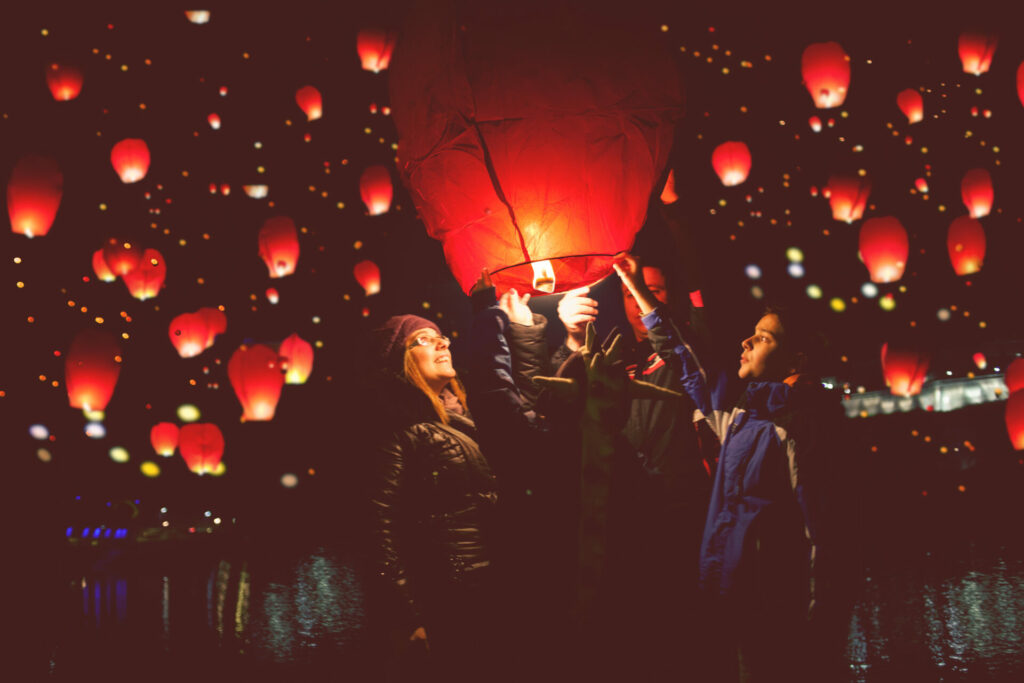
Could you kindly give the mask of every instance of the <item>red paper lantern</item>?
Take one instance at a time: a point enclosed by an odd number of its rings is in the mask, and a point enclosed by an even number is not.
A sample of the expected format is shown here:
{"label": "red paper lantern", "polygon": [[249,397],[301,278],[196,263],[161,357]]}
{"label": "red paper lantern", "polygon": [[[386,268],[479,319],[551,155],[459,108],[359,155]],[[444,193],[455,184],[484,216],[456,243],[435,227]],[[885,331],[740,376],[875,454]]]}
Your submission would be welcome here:
{"label": "red paper lantern", "polygon": [[110,157],[113,167],[124,184],[135,183],[146,177],[150,163],[150,153],[147,145],[143,139],[127,138],[115,144],[112,149]]}
{"label": "red paper lantern", "polygon": [[712,156],[712,165],[724,186],[735,186],[742,183],[747,179],[751,166],[751,155],[749,149],[745,143],[738,141],[727,141],[717,146],[714,150]]}
{"label": "red paper lantern", "polygon": [[221,126],[221,120],[220,116],[216,113],[210,113],[207,118],[208,123],[213,130],[218,130]]}
{"label": "red paper lantern", "polygon": [[212,307],[202,307],[197,312],[205,321],[207,329],[206,349],[213,345],[216,336],[225,332],[227,327],[227,319],[225,313],[218,308]]}
{"label": "red paper lantern", "polygon": [[981,75],[989,70],[994,53],[998,43],[998,37],[991,35],[965,32],[960,35],[958,41],[958,51],[964,72],[976,75]]}
{"label": "red paper lantern", "polygon": [[298,89],[295,95],[296,102],[306,115],[309,122],[321,118],[323,113],[322,100],[321,94],[314,86],[305,86]]}
{"label": "red paper lantern", "polygon": [[384,214],[389,210],[393,196],[393,188],[390,174],[386,166],[375,165],[364,169],[360,179],[360,194],[369,214],[373,216]]}
{"label": "red paper lantern", "polygon": [[278,216],[267,219],[259,231],[259,255],[266,264],[271,278],[280,278],[294,273],[299,256],[300,250],[297,231],[291,218],[284,216]]}
{"label": "red paper lantern", "polygon": [[540,295],[593,283],[611,272],[613,254],[629,249],[645,218],[649,200],[667,160],[675,124],[681,113],[680,82],[671,56],[655,42],[624,26],[629,16],[599,23],[589,16],[560,14],[556,4],[516,16],[505,3],[470,3],[411,17],[391,69],[391,103],[399,135],[400,170],[429,234],[442,242],[447,262],[463,290],[468,293],[486,266],[499,292],[511,288]]}
{"label": "red paper lantern", "polygon": [[927,182],[925,178],[920,177],[915,180],[915,187],[917,191],[923,194],[927,194],[929,191],[929,187]]}
{"label": "red paper lantern", "polygon": [[179,429],[176,424],[169,422],[159,422],[151,428],[150,437],[151,444],[155,452],[159,455],[167,457],[172,456],[178,445],[179,437]]}
{"label": "red paper lantern", "polygon": [[976,352],[976,353],[972,355],[972,359],[976,366],[980,370],[985,370],[987,367],[987,359],[984,353],[980,352]]}
{"label": "red paper lantern", "polygon": [[664,205],[669,205],[677,201],[679,198],[675,188],[674,171],[670,170],[660,196],[660,200]]}
{"label": "red paper lantern", "polygon": [[1015,450],[1024,450],[1024,392],[1019,391],[1011,394],[1007,401],[1005,415],[1006,428],[1011,442]]}
{"label": "red paper lantern", "polygon": [[1011,363],[1007,369],[1004,380],[1008,390],[1011,394],[1019,391],[1024,388],[1024,358],[1017,358]]}
{"label": "red paper lantern", "polygon": [[920,93],[915,89],[909,88],[900,92],[897,97],[897,103],[900,109],[907,118],[909,125],[923,120],[923,99]]}
{"label": "red paper lantern", "polygon": [[58,101],[69,101],[76,98],[81,92],[83,81],[82,71],[73,66],[51,63],[46,69],[46,81],[54,99]]}
{"label": "red paper lantern", "polygon": [[894,282],[900,279],[904,272],[909,252],[909,244],[907,232],[897,218],[891,217],[870,218],[862,224],[859,236],[859,248],[861,257],[870,274],[871,281],[878,283]]}
{"label": "red paper lantern", "polygon": [[251,346],[242,345],[233,354],[228,365],[228,375],[237,397],[243,408],[243,421],[265,421],[273,419],[284,381],[283,367],[280,356],[267,346],[258,344]]}
{"label": "red paper lantern", "polygon": [[813,132],[817,133],[822,130],[822,124],[821,119],[817,116],[811,116],[809,119],[809,125]]}
{"label": "red paper lantern", "polygon": [[373,261],[365,260],[358,263],[354,266],[353,273],[356,280],[364,290],[366,296],[370,296],[379,293],[381,286],[381,277],[379,268]]}
{"label": "red paper lantern", "polygon": [[388,68],[396,40],[396,32],[373,28],[367,28],[359,31],[357,38],[357,52],[360,58],[363,69],[377,73]]}
{"label": "red paper lantern", "polygon": [[181,427],[179,437],[179,450],[189,470],[199,475],[215,472],[221,461],[225,447],[224,437],[219,427],[211,423],[190,423]]}
{"label": "red paper lantern", "polygon": [[862,218],[871,190],[871,182],[867,177],[834,175],[829,178],[826,190],[834,220],[843,221],[851,223]]}
{"label": "red paper lantern", "polygon": [[809,44],[802,54],[801,66],[803,82],[811,96],[816,108],[827,109],[841,106],[845,100],[850,80],[850,59],[840,44],[834,41],[830,42]]}
{"label": "red paper lantern", "polygon": [[103,257],[110,271],[116,276],[124,276],[139,266],[142,258],[142,250],[133,243],[111,237],[103,248]]}
{"label": "red paper lantern", "polygon": [[168,329],[168,336],[181,358],[195,357],[208,348],[208,341],[210,337],[209,325],[205,317],[199,312],[181,314],[172,319]]}
{"label": "red paper lantern", "polygon": [[886,383],[893,395],[904,396],[911,396],[919,394],[926,378],[930,361],[930,354],[906,348],[891,348],[887,342],[882,348],[881,355],[882,368]]}
{"label": "red paper lantern", "polygon": [[1018,96],[1023,106],[1024,104],[1024,61],[1022,61],[1017,70],[1016,81]]}
{"label": "red paper lantern", "polygon": [[63,176],[56,162],[50,158],[33,155],[27,155],[19,159],[12,170],[7,189],[7,203],[12,232],[25,235],[30,238],[47,234],[53,224],[62,198],[63,188]]}
{"label": "red paper lantern", "polygon": [[961,183],[961,189],[962,199],[972,218],[978,218],[986,216],[990,213],[994,199],[994,191],[990,174],[986,169],[970,169],[964,176]]}
{"label": "red paper lantern", "polygon": [[107,264],[104,257],[103,249],[98,249],[93,253],[92,262],[92,267],[97,278],[104,282],[112,282],[116,280],[117,276],[111,270]]}
{"label": "red paper lantern", "polygon": [[275,288],[271,287],[266,290],[265,294],[268,301],[272,304],[276,305],[279,301],[279,291]]}
{"label": "red paper lantern", "polygon": [[312,345],[299,337],[297,333],[293,333],[280,344],[279,352],[286,370],[285,375],[285,383],[290,384],[304,384],[311,373],[314,359],[314,353]]}
{"label": "red paper lantern", "polygon": [[158,250],[147,247],[144,252],[137,267],[123,275],[124,281],[131,295],[136,299],[145,300],[156,297],[163,286],[166,278],[166,262]]}
{"label": "red paper lantern", "polygon": [[76,334],[65,357],[65,382],[71,407],[89,411],[101,411],[105,409],[114,391],[121,368],[120,348],[114,336],[99,330],[87,329]]}
{"label": "red paper lantern", "polygon": [[947,238],[947,245],[950,261],[957,275],[966,275],[974,273],[980,270],[983,264],[986,250],[986,239],[984,229],[978,220],[966,216],[962,216],[955,219],[949,227]]}

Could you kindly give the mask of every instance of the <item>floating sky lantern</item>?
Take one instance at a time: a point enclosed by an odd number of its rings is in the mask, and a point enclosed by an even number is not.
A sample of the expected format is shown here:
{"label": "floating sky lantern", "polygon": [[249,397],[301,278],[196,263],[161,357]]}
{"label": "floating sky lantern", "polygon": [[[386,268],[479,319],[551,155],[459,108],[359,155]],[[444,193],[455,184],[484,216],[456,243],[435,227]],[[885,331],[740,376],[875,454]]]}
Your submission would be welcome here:
{"label": "floating sky lantern", "polygon": [[822,123],[821,119],[817,116],[811,116],[809,119],[809,125],[813,132],[817,133],[822,130]]}
{"label": "floating sky lantern", "polygon": [[314,353],[312,345],[299,337],[296,332],[284,340],[281,344],[278,352],[286,369],[284,381],[288,384],[304,384],[307,380],[311,373],[314,359]]}
{"label": "floating sky lantern", "polygon": [[740,141],[727,141],[717,146],[712,153],[712,165],[722,184],[728,187],[739,185],[747,179],[751,166],[751,155],[749,149],[745,143]]}
{"label": "floating sky lantern", "polygon": [[216,113],[212,113],[208,115],[207,120],[210,127],[214,130],[219,130],[221,126],[221,120],[220,116]]}
{"label": "floating sky lantern", "polygon": [[151,428],[150,437],[151,444],[155,452],[159,455],[166,457],[172,456],[178,444],[179,438],[179,429],[177,425],[171,422],[161,422],[156,424]]}
{"label": "floating sky lantern", "polygon": [[98,249],[93,253],[92,260],[93,271],[98,279],[104,282],[112,282],[116,280],[117,276],[111,271],[104,258],[103,249]]}
{"label": "floating sky lantern", "polygon": [[1007,401],[1005,416],[1005,422],[1009,438],[1015,450],[1024,450],[1024,390],[1011,393]]}
{"label": "floating sky lantern", "polygon": [[977,352],[972,355],[972,359],[976,366],[980,370],[985,370],[987,367],[987,358],[983,352]]}
{"label": "floating sky lantern", "polygon": [[666,205],[669,205],[677,201],[679,197],[676,191],[675,186],[674,172],[670,168],[666,181],[659,198],[662,203]]}
{"label": "floating sky lantern", "polygon": [[262,184],[258,184],[254,185],[243,185],[243,190],[248,197],[257,199],[266,198],[269,189],[268,185]]}
{"label": "floating sky lantern", "polygon": [[157,296],[164,285],[167,273],[166,262],[158,250],[146,248],[136,268],[123,275],[124,281],[132,297],[143,301]]}
{"label": "floating sky lantern", "polygon": [[915,349],[892,347],[887,343],[882,346],[881,357],[882,368],[886,383],[893,395],[908,397],[919,394],[926,378],[931,359],[929,354]]}
{"label": "floating sky lantern", "polygon": [[897,96],[897,103],[900,109],[907,118],[909,125],[923,120],[923,99],[919,91],[915,89],[909,88],[900,92]]}
{"label": "floating sky lantern", "polygon": [[929,191],[929,186],[926,179],[922,177],[918,177],[915,182],[915,187],[917,191],[923,194],[927,194]]}
{"label": "floating sky lantern", "polygon": [[[511,16],[499,4],[429,9],[430,17],[411,17],[390,70],[391,102],[399,135],[400,170],[429,234],[442,242],[448,264],[463,290],[468,293],[486,266],[497,288],[539,294],[592,284],[611,272],[613,255],[631,247],[668,157],[675,123],[681,114],[681,91],[674,62],[662,46],[625,26],[629,16],[606,22],[558,12],[557,2],[536,14]],[[553,278],[538,289],[532,262],[550,261]]]}
{"label": "floating sky lantern", "polygon": [[321,118],[323,114],[322,96],[318,89],[312,86],[307,85],[298,89],[295,95],[296,102],[305,114],[308,121],[316,120]]}
{"label": "floating sky lantern", "polygon": [[64,64],[52,63],[46,67],[46,81],[53,97],[57,101],[69,101],[78,97],[81,91],[83,83],[83,76],[81,70],[76,67]]}
{"label": "floating sky lantern", "polygon": [[265,421],[273,419],[284,381],[283,365],[279,354],[265,345],[257,344],[252,346],[242,345],[233,354],[228,364],[228,375],[237,397],[243,408],[243,421]]}
{"label": "floating sky lantern", "polygon": [[168,332],[169,338],[181,358],[189,358],[197,356],[207,348],[207,340],[209,336],[207,321],[198,312],[181,314],[172,319],[169,325]]}
{"label": "floating sky lantern", "polygon": [[861,257],[869,272],[871,281],[877,283],[895,282],[901,278],[904,272],[909,252],[909,244],[907,232],[898,219],[891,217],[879,217],[866,220],[862,225],[859,236],[859,249]]}
{"label": "floating sky lantern", "polygon": [[111,237],[103,247],[103,256],[109,270],[116,276],[122,277],[139,266],[143,251],[134,243]]}
{"label": "floating sky lantern", "polygon": [[291,218],[284,216],[278,216],[267,219],[259,231],[259,255],[265,263],[272,278],[280,278],[294,273],[299,256],[299,246],[297,230]]}
{"label": "floating sky lantern", "polygon": [[24,235],[30,238],[47,234],[55,219],[63,195],[63,174],[55,161],[47,157],[35,155],[27,155],[20,158],[13,168],[7,187],[7,204],[12,232]]}
{"label": "floating sky lantern", "polygon": [[1024,358],[1016,358],[1009,366],[1006,371],[1004,380],[1008,390],[1011,394],[1020,391],[1024,388]]}
{"label": "floating sky lantern", "polygon": [[279,301],[280,297],[278,290],[275,288],[271,287],[266,290],[265,294],[267,299],[269,303],[276,305]]}
{"label": "floating sky lantern", "polygon": [[1024,107],[1024,60],[1018,67],[1016,78],[1016,82],[1018,97]]}
{"label": "floating sky lantern", "polygon": [[76,334],[65,357],[65,380],[70,406],[87,411],[101,411],[105,409],[113,394],[121,368],[120,348],[114,336],[101,330],[86,329]]}
{"label": "floating sky lantern", "polygon": [[181,426],[179,438],[179,450],[189,470],[197,474],[213,474],[220,464],[225,447],[225,440],[219,427],[212,423],[192,423]]}
{"label": "floating sky lantern", "polygon": [[826,109],[841,106],[845,100],[850,80],[850,58],[839,43],[831,42],[809,44],[802,53],[801,66],[803,81],[817,108]]}
{"label": "floating sky lantern", "polygon": [[374,165],[365,169],[360,178],[360,193],[362,200],[371,216],[381,215],[389,211],[393,197],[393,189],[390,172],[387,167],[380,165]]}
{"label": "floating sky lantern", "polygon": [[947,239],[947,245],[950,261],[957,275],[965,275],[972,274],[980,270],[983,264],[986,250],[986,239],[983,225],[977,220],[964,215],[953,220],[948,230]]}
{"label": "floating sky lantern", "polygon": [[972,218],[980,218],[986,216],[990,213],[994,199],[994,191],[991,176],[986,169],[970,169],[964,176],[961,182],[961,189],[962,199]]}
{"label": "floating sky lantern", "polygon": [[207,328],[206,348],[211,347],[215,340],[216,336],[225,332],[227,327],[227,318],[223,311],[216,307],[202,307],[196,313],[205,321]]}
{"label": "floating sky lantern", "polygon": [[112,148],[110,158],[114,169],[124,183],[128,184],[140,181],[146,176],[150,163],[150,152],[145,140],[134,138],[126,138],[115,144]]}
{"label": "floating sky lantern", "polygon": [[200,25],[208,23],[211,16],[211,12],[207,10],[188,10],[184,12],[186,17],[191,23]]}
{"label": "floating sky lantern", "polygon": [[357,34],[357,51],[363,69],[376,73],[387,69],[395,46],[397,32],[376,28],[364,28]]}
{"label": "floating sky lantern", "polygon": [[963,72],[978,75],[988,72],[999,40],[995,35],[966,32],[959,35],[958,42],[958,52],[962,64]]}
{"label": "floating sky lantern", "polygon": [[373,261],[365,260],[356,264],[353,269],[353,274],[356,280],[364,290],[366,296],[371,296],[380,292],[381,286],[381,276],[379,268]]}
{"label": "floating sky lantern", "polygon": [[828,197],[834,220],[844,221],[848,223],[861,219],[867,204],[871,189],[871,181],[865,176],[832,175],[829,179],[826,188],[826,196]]}

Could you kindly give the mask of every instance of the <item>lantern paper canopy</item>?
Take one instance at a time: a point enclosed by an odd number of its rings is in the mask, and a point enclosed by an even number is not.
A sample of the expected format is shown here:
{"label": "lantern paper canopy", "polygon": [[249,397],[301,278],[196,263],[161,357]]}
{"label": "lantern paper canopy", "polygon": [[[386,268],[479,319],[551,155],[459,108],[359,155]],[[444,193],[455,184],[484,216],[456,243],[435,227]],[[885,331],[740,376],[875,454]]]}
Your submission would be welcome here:
{"label": "lantern paper canopy", "polygon": [[133,243],[111,237],[103,248],[103,257],[110,271],[116,276],[124,276],[139,266],[142,258],[142,251]]}
{"label": "lantern paper canopy", "polygon": [[396,32],[375,28],[366,28],[359,31],[357,38],[357,51],[363,69],[376,73],[387,69],[395,46]]}
{"label": "lantern paper canopy", "polygon": [[1005,416],[1006,428],[1011,442],[1015,450],[1024,450],[1024,392],[1018,391],[1011,394],[1007,400]]}
{"label": "lantern paper canopy", "polygon": [[1011,394],[1019,391],[1024,388],[1024,358],[1017,358],[1008,366],[1005,376],[1005,383],[1008,390]]}
{"label": "lantern paper canopy", "polygon": [[724,186],[735,186],[741,184],[747,179],[751,166],[751,155],[749,149],[745,143],[738,141],[728,141],[717,146],[712,153],[712,165],[719,178]]}
{"label": "lantern paper canopy", "polygon": [[379,268],[373,261],[365,260],[358,263],[354,266],[353,273],[356,280],[364,290],[366,296],[371,296],[380,292],[381,286],[381,276]]}
{"label": "lantern paper canopy", "polygon": [[[429,235],[441,241],[448,264],[464,292],[468,293],[486,266],[499,293],[513,286],[521,293],[545,294],[594,283],[611,272],[613,255],[630,248],[669,155],[675,121],[681,116],[681,90],[671,55],[642,32],[629,30],[629,14],[610,18],[564,14],[557,4],[531,3],[527,13],[521,3],[454,3],[410,16],[390,70],[391,105],[399,135],[400,171]],[[544,277],[535,279],[534,262],[545,263]]]}
{"label": "lantern paper canopy", "polygon": [[304,384],[311,373],[314,359],[314,353],[312,345],[299,337],[297,333],[293,333],[280,344],[279,353],[286,369],[284,381],[288,384]]}
{"label": "lantern paper canopy", "polygon": [[996,36],[977,33],[964,32],[958,37],[958,50],[964,73],[979,75],[988,72],[999,40]]}
{"label": "lantern paper canopy", "polygon": [[166,263],[159,251],[148,247],[144,252],[137,267],[123,275],[123,279],[131,294],[135,298],[143,301],[157,296],[164,285],[166,274]]}
{"label": "lantern paper canopy", "polygon": [[807,46],[802,54],[801,65],[803,82],[811,96],[816,108],[827,109],[841,106],[845,100],[850,80],[850,59],[840,44],[833,42],[815,43]]}
{"label": "lantern paper canopy", "polygon": [[994,199],[994,191],[990,174],[986,169],[971,169],[964,176],[961,182],[961,189],[962,199],[972,218],[978,218],[986,216],[990,213]]}
{"label": "lantern paper canopy", "polygon": [[227,318],[223,311],[218,308],[212,307],[202,307],[196,313],[201,316],[205,322],[207,327],[206,349],[213,345],[216,336],[225,332],[227,327]]}
{"label": "lantern paper canopy", "polygon": [[63,195],[63,176],[56,162],[50,158],[34,155],[27,155],[19,159],[12,170],[7,189],[7,204],[12,232],[24,235],[30,238],[47,234],[55,219]]}
{"label": "lantern paper canopy", "polygon": [[114,169],[122,181],[127,184],[140,181],[146,176],[150,163],[150,153],[147,145],[143,139],[127,138],[115,144],[112,148],[110,158]]}
{"label": "lantern paper canopy", "polygon": [[220,116],[216,113],[210,113],[207,118],[208,123],[212,130],[216,130],[220,129],[221,125],[221,120]]}
{"label": "lantern paper canopy", "polygon": [[871,281],[877,283],[895,282],[901,278],[904,272],[909,252],[909,244],[907,232],[898,219],[891,217],[870,218],[862,224],[859,236],[859,248],[862,259],[869,272]]}
{"label": "lantern paper canopy", "polygon": [[225,447],[224,437],[219,427],[211,423],[190,423],[181,427],[179,437],[179,450],[189,470],[200,475],[215,472],[221,461]]}
{"label": "lantern paper canopy", "polygon": [[321,118],[323,114],[322,97],[318,89],[312,86],[307,85],[300,88],[296,91],[295,98],[296,102],[305,114],[309,122]]}
{"label": "lantern paper canopy", "polygon": [[284,381],[282,362],[277,352],[266,346],[257,344],[250,346],[243,345],[235,351],[228,363],[228,374],[236,395],[243,408],[243,419],[247,421],[265,421],[273,419]]}
{"label": "lantern paper canopy", "polygon": [[297,231],[291,218],[284,216],[278,216],[267,219],[259,231],[259,255],[265,263],[272,278],[280,278],[294,273],[300,251]]}
{"label": "lantern paper canopy", "polygon": [[860,176],[850,176],[834,175],[829,178],[826,188],[826,192],[834,220],[843,221],[851,223],[862,218],[871,190],[871,183],[868,178]]}
{"label": "lantern paper canopy", "polygon": [[[195,357],[212,346],[216,335],[226,330],[226,316],[216,309],[207,307],[194,312],[181,314],[172,319],[168,329],[168,336],[181,358]],[[223,324],[218,323],[213,313],[219,314],[223,319]]]}
{"label": "lantern paper canopy", "polygon": [[900,92],[897,97],[897,103],[900,109],[907,118],[909,125],[923,120],[923,99],[920,93],[914,89],[909,88]]}
{"label": "lantern paper canopy", "polygon": [[930,362],[930,354],[906,348],[894,348],[887,343],[882,346],[881,357],[882,368],[886,383],[890,390],[891,394],[905,397],[919,394],[926,378]]}
{"label": "lantern paper canopy", "polygon": [[46,78],[47,84],[54,99],[58,101],[69,101],[78,97],[81,91],[83,83],[83,73],[76,67],[52,62],[46,69]]}
{"label": "lantern paper canopy", "polygon": [[675,202],[679,199],[678,195],[675,189],[675,182],[673,170],[670,170],[660,196],[660,200],[664,205],[669,205]]}
{"label": "lantern paper canopy", "polygon": [[104,257],[103,249],[98,249],[93,253],[92,262],[93,271],[98,279],[104,282],[111,282],[115,281],[117,277],[108,266]]}
{"label": "lantern paper canopy", "polygon": [[966,216],[955,218],[949,228],[947,238],[947,245],[950,261],[957,275],[966,275],[974,273],[980,270],[983,264],[986,250],[986,239],[984,229],[979,221]]}
{"label": "lantern paper canopy", "polygon": [[1016,78],[1016,82],[1018,97],[1024,107],[1024,61],[1022,61],[1018,68]]}
{"label": "lantern paper canopy", "polygon": [[360,179],[360,194],[369,214],[373,216],[386,214],[390,208],[393,196],[393,188],[390,174],[386,166],[375,165],[364,169]]}
{"label": "lantern paper canopy", "polygon": [[114,336],[99,330],[87,329],[80,332],[75,336],[65,357],[65,382],[71,407],[92,411],[103,411],[112,397],[121,369],[120,358],[120,348]]}
{"label": "lantern paper canopy", "polygon": [[156,424],[151,428],[150,437],[151,444],[155,452],[159,455],[167,457],[172,456],[178,445],[179,437],[179,429],[176,424],[169,422],[161,422]]}

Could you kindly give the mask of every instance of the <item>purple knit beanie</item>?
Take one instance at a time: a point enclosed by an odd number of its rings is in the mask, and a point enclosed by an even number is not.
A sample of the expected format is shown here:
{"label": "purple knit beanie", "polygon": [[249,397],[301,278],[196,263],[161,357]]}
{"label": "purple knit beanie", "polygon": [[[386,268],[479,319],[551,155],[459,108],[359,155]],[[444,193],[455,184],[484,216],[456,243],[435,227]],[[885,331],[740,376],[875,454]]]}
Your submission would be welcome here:
{"label": "purple knit beanie", "polygon": [[441,334],[439,327],[431,321],[415,315],[406,315],[392,316],[380,327],[373,331],[373,347],[377,354],[378,360],[390,369],[401,370],[403,366],[406,339],[415,331],[426,328],[434,330],[437,334]]}

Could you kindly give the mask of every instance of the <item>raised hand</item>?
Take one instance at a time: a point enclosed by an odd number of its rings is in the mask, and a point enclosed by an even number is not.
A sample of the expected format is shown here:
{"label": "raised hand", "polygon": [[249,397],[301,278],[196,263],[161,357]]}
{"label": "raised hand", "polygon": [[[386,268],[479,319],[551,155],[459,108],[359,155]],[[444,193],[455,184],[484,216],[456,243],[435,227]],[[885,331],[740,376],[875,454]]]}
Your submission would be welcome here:
{"label": "raised hand", "polygon": [[499,297],[498,307],[507,314],[511,322],[530,327],[533,323],[533,315],[531,310],[527,305],[531,297],[529,293],[519,296],[516,289],[511,288]]}
{"label": "raised hand", "polygon": [[643,277],[643,270],[637,258],[629,253],[623,252],[614,256],[613,268],[620,279],[639,306],[641,314],[645,315],[652,311],[658,305],[658,301],[650,291]]}
{"label": "raised hand", "polygon": [[567,332],[566,346],[572,351],[576,351],[584,344],[587,324],[596,320],[598,313],[598,302],[586,296],[589,292],[589,285],[579,288],[567,291],[559,302],[557,308],[558,315]]}

